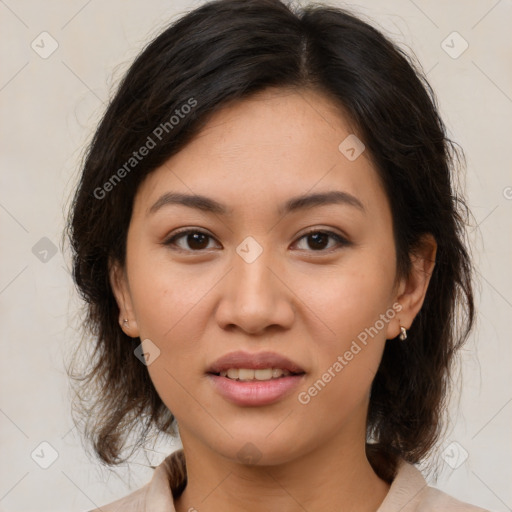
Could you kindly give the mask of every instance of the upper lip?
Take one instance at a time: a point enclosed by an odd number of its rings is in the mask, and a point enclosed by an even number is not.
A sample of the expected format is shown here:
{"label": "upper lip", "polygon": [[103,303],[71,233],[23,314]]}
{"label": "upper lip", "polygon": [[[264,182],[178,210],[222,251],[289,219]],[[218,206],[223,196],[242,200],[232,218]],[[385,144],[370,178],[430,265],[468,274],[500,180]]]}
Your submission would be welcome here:
{"label": "upper lip", "polygon": [[266,352],[250,353],[242,351],[237,351],[226,354],[218,359],[208,368],[207,373],[212,373],[217,374],[232,368],[256,369],[277,368],[290,371],[292,373],[305,373],[303,369],[296,363],[284,356],[273,352]]}

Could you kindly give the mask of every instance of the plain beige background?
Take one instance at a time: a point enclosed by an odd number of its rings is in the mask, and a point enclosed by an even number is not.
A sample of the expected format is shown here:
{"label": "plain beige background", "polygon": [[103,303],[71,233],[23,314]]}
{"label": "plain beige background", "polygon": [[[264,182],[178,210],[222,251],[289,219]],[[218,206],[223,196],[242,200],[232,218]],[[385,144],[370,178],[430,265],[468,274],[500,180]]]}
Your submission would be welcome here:
{"label": "plain beige background", "polygon": [[[189,1],[53,0],[0,0],[1,67],[0,76],[1,127],[0,237],[0,327],[3,356],[0,360],[0,511],[84,511],[106,503],[147,483],[152,473],[141,453],[129,469],[103,470],[96,461],[88,459],[71,421],[67,379],[62,361],[78,342],[77,299],[60,245],[64,213],[77,180],[79,160],[117,80],[143,46],[179,14],[202,3]],[[452,424],[435,457],[441,473],[435,485],[458,498],[497,511],[512,511],[512,448],[511,444],[512,406],[510,320],[512,313],[511,237],[512,191],[511,153],[512,115],[512,0],[430,0],[362,0],[357,4],[341,4],[364,16],[400,44],[416,54],[438,96],[440,107],[452,137],[465,149],[468,165],[465,185],[477,228],[470,231],[480,283],[477,289],[478,324],[462,355],[462,393],[452,403]],[[148,444],[147,455],[156,464],[178,444]]]}

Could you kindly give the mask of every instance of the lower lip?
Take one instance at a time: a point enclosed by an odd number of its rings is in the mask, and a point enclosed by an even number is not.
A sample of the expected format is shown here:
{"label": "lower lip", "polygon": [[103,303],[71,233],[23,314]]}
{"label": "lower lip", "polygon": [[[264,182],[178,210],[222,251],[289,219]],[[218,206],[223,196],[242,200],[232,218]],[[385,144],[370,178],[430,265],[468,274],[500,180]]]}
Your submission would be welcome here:
{"label": "lower lip", "polygon": [[303,379],[304,374],[298,375],[293,375],[265,381],[238,381],[212,374],[208,374],[210,381],[218,392],[226,399],[239,406],[261,406],[271,404],[285,397],[298,387]]}

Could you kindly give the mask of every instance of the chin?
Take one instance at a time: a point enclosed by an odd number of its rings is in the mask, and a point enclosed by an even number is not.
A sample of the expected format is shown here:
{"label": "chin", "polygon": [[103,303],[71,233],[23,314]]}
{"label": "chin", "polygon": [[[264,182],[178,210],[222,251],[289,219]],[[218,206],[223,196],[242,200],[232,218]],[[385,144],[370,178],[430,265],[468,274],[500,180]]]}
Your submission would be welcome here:
{"label": "chin", "polygon": [[221,443],[215,443],[211,445],[211,449],[230,461],[245,465],[266,466],[275,466],[288,463],[304,455],[307,448],[297,441],[298,437],[298,433],[294,434],[284,429],[280,436],[273,432],[270,437],[267,432],[260,431],[252,433],[248,428],[243,434],[235,435],[233,439],[226,439]]}

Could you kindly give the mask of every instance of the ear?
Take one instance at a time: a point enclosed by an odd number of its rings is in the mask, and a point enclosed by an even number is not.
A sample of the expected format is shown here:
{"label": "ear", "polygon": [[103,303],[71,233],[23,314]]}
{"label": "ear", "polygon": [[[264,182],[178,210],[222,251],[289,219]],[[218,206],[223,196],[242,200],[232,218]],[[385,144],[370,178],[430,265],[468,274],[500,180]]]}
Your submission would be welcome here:
{"label": "ear", "polygon": [[139,337],[139,330],[134,311],[126,271],[117,261],[109,263],[109,279],[113,293],[119,308],[119,322],[123,331],[129,336],[134,338]]}
{"label": "ear", "polygon": [[396,302],[400,304],[401,308],[397,314],[394,321],[388,324],[387,338],[392,339],[400,334],[400,326],[409,329],[414,319],[422,307],[427,291],[432,273],[434,268],[437,249],[437,244],[434,238],[431,234],[425,234],[422,237],[416,249],[410,254],[411,264],[409,275],[401,279],[397,288]]}

